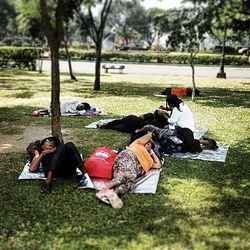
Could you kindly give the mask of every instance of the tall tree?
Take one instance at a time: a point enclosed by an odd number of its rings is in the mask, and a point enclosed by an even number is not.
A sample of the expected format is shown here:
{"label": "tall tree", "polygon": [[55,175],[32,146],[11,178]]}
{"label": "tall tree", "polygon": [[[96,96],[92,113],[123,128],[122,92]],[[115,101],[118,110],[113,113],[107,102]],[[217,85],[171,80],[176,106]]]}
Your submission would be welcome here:
{"label": "tall tree", "polygon": [[62,138],[62,135],[60,121],[60,81],[59,58],[59,49],[64,37],[64,32],[63,21],[67,17],[72,17],[75,10],[79,10],[82,0],[66,0],[62,1],[56,0],[50,1],[44,0],[40,0],[41,13],[44,30],[44,32],[47,38],[50,49],[51,55],[51,92],[51,108],[52,116],[51,120],[52,132],[53,135]]}
{"label": "tall tree", "polygon": [[[91,37],[95,44],[96,54],[95,73],[94,90],[100,90],[101,86],[100,85],[101,62],[102,44],[104,36],[104,31],[108,15],[109,15],[111,7],[113,0],[99,0],[97,1],[86,1],[87,11],[87,13],[81,13],[79,16],[79,21],[82,29],[86,33]],[[94,11],[98,11],[99,13],[99,17],[95,17],[94,12]]]}
{"label": "tall tree", "polygon": [[207,19],[204,17],[205,13],[203,12],[201,8],[196,7],[192,8],[184,9],[181,11],[179,11],[179,15],[177,15],[174,21],[171,26],[173,27],[172,31],[169,36],[168,43],[175,47],[177,46],[181,46],[183,50],[189,52],[189,62],[192,72],[192,86],[193,84],[192,99],[194,102],[195,98],[195,91],[196,87],[195,76],[195,69],[194,64],[196,56],[199,51],[201,44],[205,38],[205,34],[209,28],[209,22],[206,22]]}
{"label": "tall tree", "polygon": [[203,6],[206,11],[210,13],[209,17],[213,16],[213,22],[212,20],[211,25],[215,28],[210,30],[213,35],[213,30],[218,29],[220,29],[223,33],[222,51],[220,65],[220,69],[217,75],[218,78],[226,78],[226,74],[224,70],[225,62],[225,47],[227,39],[227,30],[233,26],[233,21],[235,17],[239,15],[239,13],[247,12],[250,5],[249,0],[185,0],[185,2],[192,2],[195,4],[199,4]]}

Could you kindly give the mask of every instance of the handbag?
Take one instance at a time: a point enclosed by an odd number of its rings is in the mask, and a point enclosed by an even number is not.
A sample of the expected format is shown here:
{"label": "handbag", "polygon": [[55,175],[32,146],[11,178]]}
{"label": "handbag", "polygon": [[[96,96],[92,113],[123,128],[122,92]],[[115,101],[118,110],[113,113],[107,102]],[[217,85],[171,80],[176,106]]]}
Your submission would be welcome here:
{"label": "handbag", "polygon": [[108,147],[104,146],[105,147],[100,147],[95,149],[94,151],[86,161],[85,160],[84,166],[86,170],[90,177],[95,177],[99,178],[112,179],[113,173],[113,167],[117,154]]}

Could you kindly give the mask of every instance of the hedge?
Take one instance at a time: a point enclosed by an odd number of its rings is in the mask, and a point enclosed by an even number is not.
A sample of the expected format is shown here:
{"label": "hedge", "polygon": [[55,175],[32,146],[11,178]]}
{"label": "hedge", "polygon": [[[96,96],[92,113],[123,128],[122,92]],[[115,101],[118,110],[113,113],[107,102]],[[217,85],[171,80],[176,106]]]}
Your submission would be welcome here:
{"label": "hedge", "polygon": [[36,59],[40,57],[43,50],[39,49],[26,47],[0,47],[0,68],[16,68],[21,69],[36,70]]}
{"label": "hedge", "polygon": [[[189,64],[189,53],[163,52],[151,52],[147,51],[143,52],[127,51],[115,51],[111,52],[102,52],[102,62],[122,62],[145,63],[153,63],[176,64]],[[42,51],[41,49],[32,48],[26,47],[0,47],[0,68],[17,68],[22,69],[26,68],[30,70],[36,70],[36,64],[35,60],[41,57]],[[194,63],[202,65],[219,65],[221,58],[221,54],[198,53],[195,59]],[[80,60],[95,61],[96,57],[95,51],[77,50],[72,49],[70,52],[71,59]],[[243,55],[226,55],[225,60],[225,65],[240,66],[249,66],[250,63],[247,57]],[[60,49],[60,59],[66,59],[66,54],[64,49]]]}
{"label": "hedge", "polygon": [[[149,51],[143,53],[139,52],[135,52],[127,51],[129,52],[117,51],[112,52],[102,52],[102,61],[109,62],[123,62],[146,63],[154,63],[177,64],[189,64],[189,53],[181,53],[169,52],[171,53],[161,52],[158,53],[154,52],[147,52]],[[199,53],[196,57],[194,63],[204,65],[219,65],[221,58],[221,54],[211,54]],[[245,56],[239,55],[226,55],[225,60],[225,65],[241,66],[245,66],[250,65],[249,59]],[[79,60],[83,60],[94,61],[96,57],[95,51],[70,50],[71,59]],[[66,54],[64,50],[60,50],[60,59],[66,59]]]}

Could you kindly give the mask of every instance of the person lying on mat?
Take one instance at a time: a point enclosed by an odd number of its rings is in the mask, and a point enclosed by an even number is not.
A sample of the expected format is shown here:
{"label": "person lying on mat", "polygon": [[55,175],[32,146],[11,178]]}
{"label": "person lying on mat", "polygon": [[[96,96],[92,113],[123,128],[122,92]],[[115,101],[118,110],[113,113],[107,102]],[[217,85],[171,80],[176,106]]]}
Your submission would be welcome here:
{"label": "person lying on mat", "polygon": [[195,128],[195,123],[193,114],[189,107],[179,98],[175,95],[170,95],[166,97],[166,107],[161,106],[159,111],[158,111],[160,116],[161,114],[164,120],[165,118],[165,122],[167,126],[169,124],[171,125],[178,126],[182,128],[187,128],[194,132]]}
{"label": "person lying on mat", "polygon": [[173,129],[168,126],[164,128],[159,128],[155,126],[151,125],[146,125],[141,129],[137,130],[131,137],[131,143],[136,137],[141,135],[141,133],[150,131],[154,133],[154,142],[160,145],[160,151],[168,154],[172,154],[178,152],[183,152],[198,153],[205,149],[215,150],[218,148],[216,140],[205,138],[198,140],[194,138],[194,134],[190,129],[186,128],[182,128],[177,126]]}
{"label": "person lying on mat", "polygon": [[83,167],[83,162],[79,152],[74,144],[70,142],[64,144],[60,142],[59,138],[55,137],[48,137],[43,139],[40,144],[40,148],[34,149],[33,155],[33,159],[31,161],[29,169],[30,172],[35,172],[39,167],[41,163],[44,171],[46,179],[42,187],[41,192],[47,194],[51,192],[52,188],[52,184],[53,178],[70,178],[78,176],[76,170],[77,168],[82,172],[83,178],[80,182],[86,181],[85,170]]}
{"label": "person lying on mat", "polygon": [[[183,96],[187,96],[191,97],[192,95],[193,88],[189,87],[179,86],[175,86],[177,87],[168,87],[161,91],[155,94],[166,95],[166,96],[169,95]],[[201,95],[199,90],[195,88],[195,96],[199,96]]]}
{"label": "person lying on mat", "polygon": [[136,140],[126,149],[120,152],[116,158],[113,168],[113,179],[102,189],[96,193],[97,198],[106,203],[110,204],[114,208],[123,208],[123,203],[121,199],[120,199],[118,195],[123,194],[129,191],[138,176],[143,174],[154,168],[158,169],[162,167],[159,159],[153,150],[152,136],[152,132],[147,133],[147,134]]}
{"label": "person lying on mat", "polygon": [[128,115],[122,118],[118,119],[105,123],[102,122],[97,124],[97,127],[101,129],[110,129],[115,130],[120,132],[129,133],[134,133],[135,131],[136,130],[142,128],[144,125],[149,124],[155,124],[154,115],[150,113],[148,114],[142,115],[138,117],[139,116],[133,115]]}
{"label": "person lying on mat", "polygon": [[[86,112],[90,110],[91,110],[91,105],[85,102],[81,102],[81,103],[77,100],[72,100],[70,101],[66,101],[62,102],[60,106],[60,110],[61,114],[77,114],[77,113],[85,111]],[[47,115],[51,114],[51,107],[50,107],[47,109],[36,110],[34,111],[29,115],[34,116],[43,115]]]}

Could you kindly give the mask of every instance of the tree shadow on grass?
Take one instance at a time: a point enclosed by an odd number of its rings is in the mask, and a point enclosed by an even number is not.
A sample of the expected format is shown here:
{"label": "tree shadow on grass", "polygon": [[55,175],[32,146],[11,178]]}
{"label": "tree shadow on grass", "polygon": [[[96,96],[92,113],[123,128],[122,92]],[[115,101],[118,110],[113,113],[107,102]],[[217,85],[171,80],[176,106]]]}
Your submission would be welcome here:
{"label": "tree shadow on grass", "polygon": [[76,93],[83,92],[81,93],[86,93],[87,90],[89,94],[93,96],[93,97],[98,96],[113,96],[130,97],[134,97],[141,96],[150,97],[154,98],[153,94],[158,91],[162,89],[156,86],[152,86],[148,84],[132,83],[134,84],[132,84],[128,82],[119,82],[115,83],[106,83],[102,86],[100,91],[94,91],[92,86],[90,85],[86,85],[83,87],[78,87],[75,89],[73,91],[71,87],[69,87],[64,90],[72,91]]}
{"label": "tree shadow on grass", "polygon": [[[24,154],[14,154],[0,155],[1,163],[1,194],[3,205],[0,214],[3,219],[0,224],[1,234],[10,239],[14,237],[23,246],[29,242],[33,242],[33,248],[39,247],[42,238],[43,246],[50,246],[61,241],[62,247],[66,247],[66,243],[80,246],[84,249],[122,249],[139,245],[154,249],[178,244],[179,248],[186,248],[195,249],[195,244],[204,242],[212,249],[228,249],[230,240],[236,237],[244,237],[241,232],[247,232],[247,221],[249,221],[249,192],[246,180],[250,178],[248,169],[249,163],[247,147],[249,140],[240,143],[231,149],[226,164],[170,158],[168,168],[163,170],[158,189],[156,195],[144,194],[127,194],[123,196],[124,206],[123,210],[115,210],[96,199],[94,190],[76,190],[76,183],[69,181],[55,181],[53,188],[53,193],[48,196],[39,195],[40,182],[35,181],[27,182],[18,182],[17,177],[21,170],[19,162],[24,162]],[[171,178],[185,181],[187,186],[194,180],[200,184],[207,183],[212,187],[214,194],[205,198],[211,203],[208,208],[202,206],[199,210],[187,208],[180,202],[171,198],[167,187],[171,185],[178,193],[178,186],[173,183]],[[212,231],[205,231],[205,225]],[[10,246],[15,242],[9,241]],[[197,219],[197,216],[203,219]]]}
{"label": "tree shadow on grass", "polygon": [[174,167],[170,169],[168,178],[172,177],[186,180],[190,179],[190,181],[195,180],[201,183],[209,184],[215,194],[211,197],[206,199],[212,204],[216,204],[209,209],[209,216],[214,217],[222,224],[227,224],[233,227],[241,228],[247,232],[247,226],[249,222],[250,214],[249,208],[250,200],[250,193],[249,184],[250,174],[249,169],[250,163],[248,146],[250,142],[250,137],[229,148],[229,152],[225,163],[208,162],[191,160],[173,159],[174,163]]}
{"label": "tree shadow on grass", "polygon": [[212,87],[214,88],[204,88],[202,92],[205,95],[200,98],[199,99],[199,104],[216,108],[229,107],[239,107],[250,108],[250,91],[246,90],[241,90],[216,88]]}

